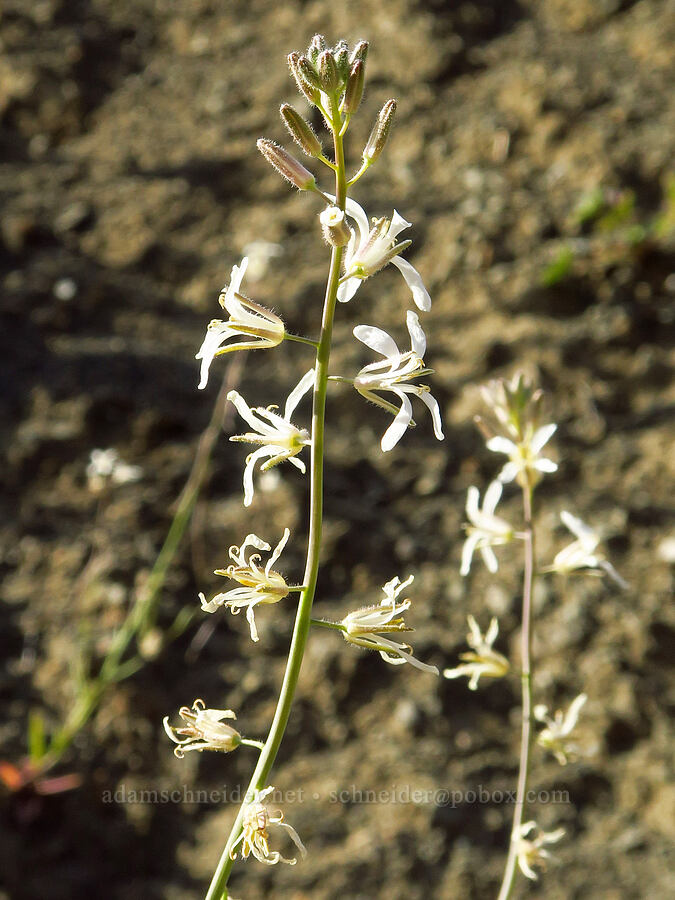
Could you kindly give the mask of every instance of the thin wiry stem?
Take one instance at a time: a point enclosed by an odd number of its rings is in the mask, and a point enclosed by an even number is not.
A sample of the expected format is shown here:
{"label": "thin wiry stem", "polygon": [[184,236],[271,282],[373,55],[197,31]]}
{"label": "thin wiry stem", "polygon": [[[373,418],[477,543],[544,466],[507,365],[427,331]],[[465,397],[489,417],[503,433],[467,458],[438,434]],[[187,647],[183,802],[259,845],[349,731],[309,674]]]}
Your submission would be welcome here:
{"label": "thin wiry stem", "polygon": [[[333,247],[323,309],[321,336],[317,350],[314,382],[310,474],[310,519],[307,557],[303,583],[306,587],[300,597],[283,681],[274,717],[268,736],[249,784],[246,796],[233,825],[207,893],[206,900],[220,900],[227,897],[227,884],[233,863],[230,855],[240,838],[244,808],[256,790],[262,790],[266,785],[284,735],[290,714],[310,627],[312,605],[317,582],[322,535],[325,409],[333,324],[343,252],[343,247]],[[336,205],[344,211],[347,191],[341,122],[337,102],[334,97],[331,119],[336,163]]]}
{"label": "thin wiry stem", "polygon": [[516,798],[508,855],[498,900],[509,900],[515,882],[518,844],[520,839],[526,804],[526,798],[529,774],[533,722],[532,707],[532,672],[531,655],[532,633],[532,599],[535,568],[534,562],[535,550],[532,510],[533,490],[529,480],[527,486],[523,487],[523,505],[525,528],[522,536],[524,544],[524,567],[522,613],[521,652],[522,716],[520,759]]}

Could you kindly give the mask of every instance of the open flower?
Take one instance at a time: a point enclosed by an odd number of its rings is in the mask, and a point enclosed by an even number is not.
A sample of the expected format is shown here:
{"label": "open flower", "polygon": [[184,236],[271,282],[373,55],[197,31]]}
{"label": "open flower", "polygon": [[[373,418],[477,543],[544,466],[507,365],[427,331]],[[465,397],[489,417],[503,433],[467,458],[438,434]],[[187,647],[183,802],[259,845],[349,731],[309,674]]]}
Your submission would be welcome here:
{"label": "open flower", "polygon": [[[517,859],[520,870],[528,878],[532,880],[539,880],[534,867],[546,869],[546,861],[554,857],[545,848],[546,844],[557,843],[564,835],[566,831],[562,828],[552,832],[544,832],[539,829],[535,821],[531,820],[521,825],[519,834],[517,838]],[[535,838],[527,838],[535,831],[539,832]]]}
{"label": "open flower", "polygon": [[527,429],[523,437],[515,441],[499,435],[488,440],[486,445],[489,450],[507,454],[509,459],[498,476],[499,481],[506,483],[516,479],[520,485],[526,485],[538,481],[542,473],[552,473],[557,471],[558,465],[548,458],[541,456],[541,450],[557,429],[556,424],[548,424],[540,427],[535,430]]}
{"label": "open flower", "polygon": [[[369,364],[362,368],[354,380],[354,387],[362,396],[395,415],[395,419],[384,434],[381,443],[382,450],[386,452],[393,448],[412,423],[412,406],[407,394],[417,395],[431,412],[435,436],[439,440],[444,439],[439,406],[427,385],[416,384],[412,381],[434,371],[425,367],[423,359],[426,348],[426,337],[415,312],[407,311],[407,325],[411,340],[411,351],[401,352],[392,338],[383,330],[374,326],[358,325],[353,332],[356,338],[375,352],[383,356],[383,360]],[[379,396],[382,391],[394,393],[401,402],[400,408]]]}
{"label": "open flower", "polygon": [[566,714],[558,709],[552,719],[548,714],[548,708],[544,705],[537,705],[534,709],[534,718],[543,723],[547,726],[538,734],[537,742],[543,747],[553,753],[561,765],[566,765],[568,761],[578,755],[579,749],[574,743],[567,740],[577,723],[580,711],[587,699],[587,695],[582,693],[573,700]]}
{"label": "open flower", "polygon": [[401,616],[412,605],[410,600],[397,601],[398,595],[414,580],[411,576],[402,583],[397,576],[384,585],[383,589],[385,596],[379,605],[361,608],[348,614],[339,625],[345,639],[349,643],[372,650],[378,651],[384,660],[394,665],[400,665],[407,662],[417,668],[439,675],[437,667],[422,663],[412,656],[412,646],[383,636],[415,631],[410,627],[405,625]]}
{"label": "open flower", "polygon": [[474,486],[469,487],[467,497],[466,510],[470,523],[466,527],[467,537],[463,547],[460,574],[466,576],[469,572],[474,551],[479,549],[489,572],[494,573],[498,570],[498,561],[491,547],[509,543],[516,535],[511,525],[503,519],[493,514],[502,493],[502,485],[498,480],[490,484],[485,493],[482,510],[479,506],[479,490]]}
{"label": "open flower", "polygon": [[599,575],[603,572],[610,576],[621,588],[627,589],[628,585],[604,556],[596,551],[600,541],[600,537],[597,532],[567,511],[562,511],[559,516],[565,525],[577,539],[561,550],[555,557],[552,565],[541,571],[566,575],[581,569],[600,570]]}
{"label": "open flower", "polygon": [[258,642],[258,636],[254,616],[254,610],[257,605],[277,603],[291,592],[301,588],[288,585],[282,575],[271,568],[280,556],[289,538],[290,532],[287,527],[282,537],[267,561],[264,570],[259,565],[261,558],[260,553],[251,553],[250,548],[266,551],[270,551],[270,545],[252,533],[248,535],[240,547],[235,545],[230,547],[229,554],[233,562],[225,569],[215,570],[215,574],[231,578],[243,586],[217,595],[209,601],[200,593],[202,610],[212,613],[221,607],[229,608],[234,616],[245,608],[252,640]]}
{"label": "open flower", "polygon": [[362,281],[374,274],[390,262],[400,270],[412,294],[414,301],[420,310],[427,311],[431,308],[431,299],[418,272],[408,261],[398,255],[412,243],[408,240],[396,244],[396,239],[399,233],[411,225],[395,209],[391,218],[374,219],[371,228],[366,214],[362,207],[349,197],[346,201],[346,214],[356,221],[358,232],[351,228],[351,236],[346,249],[344,262],[345,274],[338,290],[338,301],[345,302],[350,300],[358,289]]}
{"label": "open flower", "polygon": [[252,802],[246,804],[243,811],[242,832],[229,850],[229,855],[232,860],[237,858],[237,847],[241,846],[241,855],[245,860],[251,855],[260,862],[267,865],[274,865],[281,862],[294,866],[298,860],[294,858],[287,859],[278,851],[270,851],[269,846],[269,825],[284,828],[298,848],[302,857],[306,855],[307,851],[298,834],[292,826],[284,822],[282,813],[278,811],[271,814],[262,801],[275,790],[273,786],[269,786],[260,791],[256,790]]}
{"label": "open flower", "polygon": [[208,750],[229,752],[237,748],[243,740],[240,734],[233,728],[222,721],[226,719],[236,719],[235,713],[231,710],[207,709],[203,701],[197,698],[191,707],[180,707],[179,714],[186,724],[179,727],[170,727],[168,715],[163,720],[164,729],[171,740],[178,745],[174,750],[176,757],[183,758],[186,751],[195,750],[199,751]]}
{"label": "open flower", "polygon": [[470,630],[467,641],[472,651],[461,654],[460,659],[465,660],[463,664],[455,668],[443,670],[444,678],[453,679],[464,676],[470,677],[468,686],[472,691],[477,689],[480,677],[497,678],[505,676],[509,669],[509,662],[503,655],[494,650],[492,646],[498,634],[498,622],[496,618],[492,619],[484,637],[473,616],[469,614],[468,619]]}
{"label": "open flower", "polygon": [[231,436],[230,441],[247,442],[261,445],[258,449],[247,456],[243,479],[244,487],[244,505],[249,507],[253,498],[253,471],[257,461],[266,457],[267,461],[260,466],[260,471],[265,471],[285,460],[293,464],[304,474],[306,470],[304,463],[295,457],[303,448],[311,443],[309,432],[305,429],[300,429],[291,423],[290,419],[298,404],[302,398],[312,386],[314,381],[314,370],[309,370],[290,394],[286,402],[283,417],[275,412],[276,406],[251,409],[237,391],[230,391],[227,396],[242,417],[251,425],[255,432]]}
{"label": "open flower", "polygon": [[[214,357],[239,349],[259,349],[277,346],[283,341],[285,332],[282,320],[275,314],[239,293],[239,289],[248,264],[248,258],[244,256],[240,266],[233,267],[229,286],[221,292],[219,299],[220,305],[231,315],[228,321],[213,319],[208,326],[205,338],[195,358],[203,360],[201,364],[199,389],[206,388],[210,366]],[[230,338],[242,334],[246,339],[221,346]]]}

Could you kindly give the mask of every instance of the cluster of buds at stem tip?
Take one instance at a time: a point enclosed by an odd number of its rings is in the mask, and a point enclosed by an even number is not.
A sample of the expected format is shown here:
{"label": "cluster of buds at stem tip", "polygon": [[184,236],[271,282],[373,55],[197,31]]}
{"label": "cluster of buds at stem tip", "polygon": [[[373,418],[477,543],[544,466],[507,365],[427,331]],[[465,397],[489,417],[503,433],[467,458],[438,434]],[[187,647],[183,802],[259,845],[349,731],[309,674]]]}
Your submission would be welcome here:
{"label": "cluster of buds at stem tip", "polygon": [[300,92],[312,105],[327,107],[326,98],[336,98],[340,101],[342,113],[350,115],[357,110],[362,95],[368,44],[365,40],[358,42],[350,54],[348,45],[343,39],[332,48],[328,48],[322,35],[317,34],[313,37],[307,50],[303,55],[293,51],[288,57],[289,67]]}

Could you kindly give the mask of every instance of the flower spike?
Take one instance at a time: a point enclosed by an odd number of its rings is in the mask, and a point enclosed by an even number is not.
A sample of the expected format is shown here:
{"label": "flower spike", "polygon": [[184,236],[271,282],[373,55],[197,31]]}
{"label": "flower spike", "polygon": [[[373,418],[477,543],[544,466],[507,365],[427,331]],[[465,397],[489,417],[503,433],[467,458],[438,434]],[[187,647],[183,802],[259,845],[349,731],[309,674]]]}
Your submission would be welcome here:
{"label": "flower spike", "polygon": [[[415,312],[407,311],[407,325],[411,340],[411,350],[402,353],[392,338],[384,331],[374,326],[361,325],[356,327],[353,333],[358,340],[383,357],[383,360],[364,366],[354,380],[354,387],[362,396],[395,415],[395,419],[384,434],[380,444],[385,453],[393,448],[412,424],[412,407],[407,395],[412,394],[420,398],[430,411],[436,438],[442,441],[444,437],[438,401],[430,394],[429,386],[411,383],[415,379],[434,372],[425,366],[423,358],[426,348],[426,338]],[[378,395],[385,390],[394,394],[402,401],[399,409]]]}
{"label": "flower spike", "polygon": [[[221,292],[219,299],[220,305],[231,315],[228,320],[213,319],[208,326],[205,338],[195,358],[202,360],[201,367],[199,389],[204,389],[207,385],[210,365],[215,357],[235,350],[246,349],[262,349],[276,346],[284,340],[285,329],[282,320],[274,313],[239,293],[240,285],[248,265],[248,258],[244,257],[240,265],[233,267],[229,286]],[[239,335],[246,339],[222,346],[228,339]]]}
{"label": "flower spike", "polygon": [[314,370],[309,370],[302,378],[287,399],[283,417],[275,412],[276,407],[272,406],[265,408],[250,408],[238,391],[230,391],[227,396],[239,413],[252,427],[255,431],[239,435],[230,436],[230,441],[256,443],[261,446],[247,457],[243,478],[244,486],[244,505],[248,507],[251,503],[254,495],[253,472],[256,462],[267,457],[260,470],[265,471],[287,459],[304,474],[306,470],[304,462],[296,458],[303,448],[311,443],[309,432],[305,429],[300,429],[291,423],[290,419],[302,397],[309,391],[314,382]]}

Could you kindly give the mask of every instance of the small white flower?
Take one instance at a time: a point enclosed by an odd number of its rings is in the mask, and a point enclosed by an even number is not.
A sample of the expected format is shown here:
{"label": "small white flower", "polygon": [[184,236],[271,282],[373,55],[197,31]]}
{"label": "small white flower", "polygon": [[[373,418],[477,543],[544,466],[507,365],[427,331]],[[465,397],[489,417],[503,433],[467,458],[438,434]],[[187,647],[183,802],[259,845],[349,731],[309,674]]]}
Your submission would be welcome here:
{"label": "small white flower", "polygon": [[356,221],[358,233],[353,229],[345,253],[345,274],[338,290],[338,301],[347,302],[354,296],[362,281],[374,274],[390,262],[398,268],[410,289],[415,303],[421,311],[428,311],[431,307],[431,300],[420,275],[408,261],[398,255],[411,244],[410,240],[396,244],[397,235],[411,225],[395,209],[391,219],[382,218],[373,220],[372,228],[363,208],[349,197],[346,201],[346,214]]}
{"label": "small white flower", "polygon": [[557,471],[558,465],[551,460],[540,455],[541,451],[558,427],[554,423],[539,427],[533,431],[529,428],[525,438],[515,441],[503,436],[496,436],[487,441],[486,447],[492,451],[506,454],[511,459],[505,465],[498,477],[501,482],[506,483],[516,479],[519,484],[528,483],[531,479],[538,480],[540,473],[552,473]]}
{"label": "small white flower", "polygon": [[410,608],[411,603],[409,599],[397,603],[397,596],[414,580],[412,575],[402,584],[397,576],[383,586],[385,596],[379,605],[361,608],[346,615],[340,624],[344,639],[348,642],[367,649],[378,651],[385,661],[394,665],[400,665],[407,662],[417,668],[439,675],[437,667],[422,663],[412,656],[412,647],[406,643],[396,641],[382,636],[384,634],[411,632],[415,630],[404,624],[401,615]]}
{"label": "small white flower", "polygon": [[275,790],[273,786],[269,786],[260,791],[256,790],[252,801],[246,804],[243,811],[242,832],[229,851],[230,858],[234,860],[237,856],[237,847],[241,844],[241,855],[245,860],[251,855],[260,862],[267,865],[274,865],[280,862],[295,866],[297,860],[284,858],[279,851],[270,851],[268,826],[276,826],[286,829],[292,840],[298,848],[302,857],[306,856],[307,851],[299,836],[293,827],[283,821],[283,816],[281,812],[271,814],[262,801]]}
{"label": "small white flower", "polygon": [[[383,451],[389,451],[396,445],[412,422],[412,406],[406,394],[418,396],[431,412],[435,436],[439,441],[444,438],[438,401],[430,394],[429,386],[410,382],[434,371],[425,367],[423,359],[426,348],[426,337],[415,312],[407,311],[407,326],[411,340],[411,351],[401,352],[392,338],[383,330],[374,326],[358,325],[353,332],[357,339],[385,359],[368,365],[361,369],[354,381],[354,387],[362,396],[395,415],[395,419],[383,436],[381,446]],[[384,390],[393,393],[401,400],[400,409],[377,395]]]}
{"label": "small white flower", "polygon": [[248,455],[243,477],[244,489],[244,505],[249,507],[253,498],[253,471],[257,461],[266,457],[267,461],[259,468],[263,473],[286,459],[295,466],[304,474],[306,470],[304,463],[295,457],[303,448],[312,442],[307,429],[300,429],[291,423],[290,419],[302,397],[310,390],[314,382],[314,370],[309,370],[290,394],[286,402],[283,417],[275,412],[276,406],[251,409],[237,391],[230,391],[227,396],[242,417],[251,425],[255,432],[231,436],[230,441],[247,442],[261,445],[257,450]]}
{"label": "small white flower", "polygon": [[467,495],[466,512],[471,524],[466,526],[467,537],[463,547],[460,574],[465,576],[469,573],[473,554],[478,548],[488,570],[494,574],[498,569],[498,561],[491,547],[509,543],[516,535],[511,525],[503,519],[493,514],[502,493],[502,483],[496,480],[490,484],[485,493],[482,510],[479,506],[479,490],[474,486],[469,487]]}
{"label": "small white flower", "polygon": [[215,574],[231,578],[243,586],[218,594],[209,601],[200,592],[201,607],[204,612],[212,613],[221,607],[229,608],[234,616],[245,608],[252,640],[257,642],[259,638],[255,623],[254,610],[257,605],[277,603],[299,587],[288,586],[282,575],[271,569],[282,553],[291,532],[286,528],[282,537],[267,561],[264,570],[259,565],[261,558],[260,554],[250,552],[250,548],[266,551],[271,551],[270,545],[252,533],[248,535],[240,547],[235,545],[230,547],[229,554],[233,562],[225,569],[215,570]]}
{"label": "small white flower", "polygon": [[552,564],[541,571],[567,575],[581,569],[591,569],[600,570],[608,575],[623,589],[627,589],[628,585],[604,556],[596,551],[600,541],[600,536],[580,519],[574,516],[567,511],[562,511],[560,515],[561,519],[565,525],[577,539],[557,553]]}
{"label": "small white flower", "polygon": [[[558,843],[566,832],[562,828],[552,832],[544,832],[539,829],[535,821],[531,820],[523,824],[517,837],[517,859],[520,870],[528,878],[532,880],[538,880],[538,876],[534,868],[536,866],[545,870],[547,860],[552,859],[552,854],[545,849],[546,844]],[[539,832],[536,838],[532,839],[527,837],[534,831]]]}
{"label": "small white flower", "polygon": [[473,616],[469,614],[468,619],[470,631],[466,642],[473,648],[472,652],[462,653],[459,658],[465,661],[462,665],[451,669],[445,669],[443,673],[444,677],[450,679],[466,676],[470,678],[468,686],[472,691],[477,689],[480,677],[497,678],[505,676],[509,669],[509,661],[501,654],[494,650],[492,646],[498,634],[498,622],[496,618],[492,619],[484,637]]}
{"label": "small white flower", "polygon": [[544,705],[537,705],[534,709],[534,718],[543,723],[547,726],[539,733],[537,740],[540,745],[553,753],[561,765],[566,765],[568,761],[578,755],[579,749],[574,743],[567,740],[577,723],[580,711],[587,699],[587,695],[582,693],[573,700],[566,714],[558,709],[552,719],[548,714],[548,708]]}
{"label": "small white flower", "polygon": [[[195,358],[202,360],[201,367],[199,389],[204,389],[207,384],[210,365],[214,357],[239,349],[259,349],[277,346],[283,341],[285,332],[282,320],[275,314],[239,293],[240,286],[248,264],[248,258],[244,256],[240,266],[233,267],[229,286],[221,292],[219,299],[220,304],[230,315],[229,321],[214,319],[209,324],[205,338]],[[242,334],[246,339],[222,346],[229,338]]]}
{"label": "small white flower", "polygon": [[95,492],[100,492],[108,482],[116,484],[123,484],[137,481],[141,478],[143,473],[141,467],[125,463],[114,448],[103,449],[95,449],[91,451],[86,473],[89,489]]}
{"label": "small white flower", "polygon": [[179,727],[169,726],[169,716],[165,717],[163,721],[164,729],[171,740],[178,745],[174,750],[176,757],[183,758],[186,751],[195,750],[200,751],[209,750],[229,752],[237,748],[242,742],[242,737],[235,729],[223,722],[224,719],[236,719],[235,713],[231,710],[207,709],[203,701],[197,698],[191,707],[182,707],[178,713],[187,725]]}

